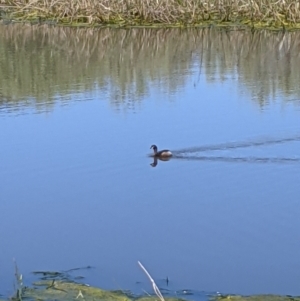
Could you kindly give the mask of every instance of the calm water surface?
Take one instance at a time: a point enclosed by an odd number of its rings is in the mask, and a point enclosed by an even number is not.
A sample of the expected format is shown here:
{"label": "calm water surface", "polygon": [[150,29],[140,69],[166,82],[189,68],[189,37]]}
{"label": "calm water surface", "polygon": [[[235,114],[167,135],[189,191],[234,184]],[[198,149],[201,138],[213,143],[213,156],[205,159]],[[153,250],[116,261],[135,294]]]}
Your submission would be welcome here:
{"label": "calm water surface", "polygon": [[[86,283],[110,289],[129,289],[138,293],[151,292],[151,285],[137,264],[138,259],[145,265],[161,287],[166,287],[165,277],[170,279],[169,290],[190,289],[197,291],[247,294],[258,293],[300,294],[300,216],[300,76],[299,33],[281,33],[204,30],[98,30],[16,25],[0,27],[0,156],[1,160],[0,179],[0,293],[9,296],[13,292],[14,270],[13,258],[17,263],[26,283],[31,283],[33,270],[62,270],[89,265],[94,268],[84,274]],[[153,144],[174,151],[174,158],[167,162],[158,161],[155,168],[150,165],[153,161],[149,147]]]}

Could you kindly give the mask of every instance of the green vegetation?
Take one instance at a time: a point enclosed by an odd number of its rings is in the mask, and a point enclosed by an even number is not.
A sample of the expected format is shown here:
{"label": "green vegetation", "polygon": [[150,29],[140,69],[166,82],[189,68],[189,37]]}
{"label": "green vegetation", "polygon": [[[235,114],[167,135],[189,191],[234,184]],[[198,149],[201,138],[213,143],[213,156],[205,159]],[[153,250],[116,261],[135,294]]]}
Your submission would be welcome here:
{"label": "green vegetation", "polygon": [[[22,295],[17,295],[12,298],[13,301],[31,300],[32,301],[46,301],[50,300],[63,301],[79,300],[90,301],[100,300],[107,301],[156,301],[158,297],[154,296],[146,296],[138,297],[125,293],[121,291],[108,291],[86,285],[73,282],[64,281],[56,280],[51,281],[40,281],[33,283],[33,287],[23,287],[22,291]],[[174,298],[165,298],[166,301],[183,301],[182,299]]]}
{"label": "green vegetation", "polygon": [[[74,268],[64,271],[35,271],[32,273],[41,279],[35,282],[34,282],[29,286],[24,286],[22,278],[23,280],[22,274],[20,274],[17,266],[15,263],[15,294],[9,299],[12,301],[20,301],[24,300],[37,301],[46,301],[50,300],[63,301],[79,300],[90,301],[100,300],[107,301],[153,301],[157,300],[157,296],[138,296],[134,295],[129,292],[125,292],[120,290],[116,291],[109,291],[105,290],[85,284],[79,283],[71,276],[72,272],[86,270],[91,268],[90,266],[78,268]],[[161,301],[183,301],[182,299],[176,298],[163,298],[162,296]],[[79,277],[82,279],[85,277]]]}
{"label": "green vegetation", "polygon": [[[146,274],[149,278],[156,294],[155,296],[148,295],[140,296],[134,295],[128,291],[126,292],[120,290],[116,291],[108,291],[104,290],[74,281],[70,273],[76,271],[89,269],[91,267],[75,268],[65,271],[37,271],[33,272],[36,276],[40,276],[42,280],[35,281],[29,286],[23,286],[22,276],[19,272],[17,265],[15,265],[16,289],[15,294],[9,299],[12,301],[20,301],[24,300],[37,301],[47,301],[49,300],[64,301],[78,300],[89,301],[101,300],[106,301],[157,301],[158,299],[162,301],[185,301],[182,299],[171,297],[163,297],[149,274],[144,267],[140,264]],[[223,301],[227,300],[238,301],[300,301],[300,297],[273,295],[254,295],[250,296],[230,295],[212,295],[206,300],[217,301]]]}
{"label": "green vegetation", "polygon": [[[50,281],[40,281],[33,283],[33,286],[29,287],[23,287],[22,291],[22,295],[17,295],[10,299],[13,301],[20,301],[24,300],[37,301],[46,301],[50,300],[63,301],[79,300],[88,301],[132,301],[158,301],[158,296],[143,296],[139,297],[120,291],[107,291],[86,285],[73,282],[55,280]],[[210,301],[224,301],[228,300],[235,301],[300,301],[300,297],[273,295],[256,295],[250,296],[228,295],[223,295],[219,296],[211,296]],[[164,298],[165,301],[184,301],[181,299],[167,297],[169,298]]]}
{"label": "green vegetation", "polygon": [[249,25],[253,27],[286,28],[300,28],[300,5],[298,0],[286,0],[282,1],[272,0],[79,0],[75,1],[57,0],[44,0],[40,1],[30,0],[0,0],[0,10],[2,18],[26,21],[49,21],[60,24],[76,25],[106,25],[129,26],[202,26],[211,24],[232,25]]}

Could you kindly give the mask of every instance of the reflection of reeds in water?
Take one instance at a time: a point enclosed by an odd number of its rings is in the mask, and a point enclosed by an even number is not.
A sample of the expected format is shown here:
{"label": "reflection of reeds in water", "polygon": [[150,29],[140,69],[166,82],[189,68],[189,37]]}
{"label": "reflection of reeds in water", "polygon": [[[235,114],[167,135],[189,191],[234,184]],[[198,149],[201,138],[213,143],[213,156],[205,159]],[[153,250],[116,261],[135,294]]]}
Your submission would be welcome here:
{"label": "reflection of reeds in water", "polygon": [[[299,90],[292,87],[298,87],[300,80],[300,56],[299,52],[300,32],[276,33],[264,31],[251,33],[247,31],[223,31],[212,29],[131,29],[127,30],[105,29],[84,29],[53,27],[45,25],[33,26],[16,24],[9,26],[0,26],[0,79],[1,83],[0,96],[0,108],[16,108],[18,104],[24,106],[51,107],[57,101],[67,101],[70,94],[98,89],[107,95],[114,106],[135,106],[147,94],[152,83],[165,92],[172,93],[185,84],[192,72],[201,72],[200,76],[205,78],[209,82],[215,80],[225,80],[229,76],[237,76],[241,85],[246,87],[260,105],[265,105],[267,101],[279,92],[289,96],[300,97]],[[299,100],[293,101],[299,105]]]}

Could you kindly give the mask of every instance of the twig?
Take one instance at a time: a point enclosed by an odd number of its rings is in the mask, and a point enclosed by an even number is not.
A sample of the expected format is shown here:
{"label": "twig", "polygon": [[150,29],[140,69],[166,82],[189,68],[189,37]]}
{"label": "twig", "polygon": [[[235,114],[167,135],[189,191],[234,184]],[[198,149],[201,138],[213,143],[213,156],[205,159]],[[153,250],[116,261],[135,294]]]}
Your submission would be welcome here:
{"label": "twig", "polygon": [[152,284],[153,289],[155,293],[159,298],[161,301],[165,301],[164,298],[161,293],[159,289],[150,275],[143,265],[142,265],[140,261],[138,261],[138,263],[143,270],[146,274],[150,280]]}

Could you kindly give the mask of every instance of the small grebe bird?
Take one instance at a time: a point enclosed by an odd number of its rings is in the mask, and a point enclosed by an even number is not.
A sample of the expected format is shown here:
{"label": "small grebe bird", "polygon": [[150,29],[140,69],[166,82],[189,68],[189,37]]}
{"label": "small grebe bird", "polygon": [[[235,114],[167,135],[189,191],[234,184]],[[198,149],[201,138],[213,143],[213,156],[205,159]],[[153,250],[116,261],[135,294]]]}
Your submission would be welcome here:
{"label": "small grebe bird", "polygon": [[169,150],[165,150],[157,151],[157,146],[155,145],[153,145],[149,148],[152,149],[153,149],[154,153],[154,157],[162,157],[167,158],[165,157],[170,157],[172,156],[172,152]]}

